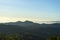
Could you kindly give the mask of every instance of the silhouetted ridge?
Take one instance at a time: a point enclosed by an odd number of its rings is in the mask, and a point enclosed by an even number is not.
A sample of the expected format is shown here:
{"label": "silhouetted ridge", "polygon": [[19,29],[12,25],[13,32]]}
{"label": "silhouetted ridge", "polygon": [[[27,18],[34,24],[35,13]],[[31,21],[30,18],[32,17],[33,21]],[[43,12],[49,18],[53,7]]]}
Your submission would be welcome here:
{"label": "silhouetted ridge", "polygon": [[25,35],[33,35],[35,37],[33,38],[37,38],[35,40],[39,39],[37,40],[43,39],[49,36],[53,36],[60,35],[60,23],[48,24],[40,24],[29,21],[23,21],[25,22],[18,21],[16,22],[5,23],[1,24],[3,23],[0,23],[0,32],[5,33],[15,33],[13,34],[18,33],[24,35],[26,37]]}
{"label": "silhouetted ridge", "polygon": [[18,21],[15,23],[21,23],[23,21]]}
{"label": "silhouetted ridge", "polygon": [[30,21],[26,20],[25,23],[32,23],[34,22]]}
{"label": "silhouetted ridge", "polygon": [[26,27],[33,27],[37,25],[41,25],[40,24],[32,22],[33,21],[28,21],[20,22],[22,21],[18,21],[16,22],[4,23],[7,25],[16,25]]}

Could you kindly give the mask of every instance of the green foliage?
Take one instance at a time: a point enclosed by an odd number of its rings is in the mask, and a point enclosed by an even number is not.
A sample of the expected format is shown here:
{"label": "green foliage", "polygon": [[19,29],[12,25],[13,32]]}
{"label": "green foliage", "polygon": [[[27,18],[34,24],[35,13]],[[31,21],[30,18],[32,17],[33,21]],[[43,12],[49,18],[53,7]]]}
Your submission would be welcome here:
{"label": "green foliage", "polygon": [[23,40],[21,36],[18,34],[14,35],[16,34],[9,34],[3,35],[1,32],[0,34],[0,40]]}
{"label": "green foliage", "polygon": [[60,40],[60,36],[50,36],[52,37],[48,37],[47,40]]}

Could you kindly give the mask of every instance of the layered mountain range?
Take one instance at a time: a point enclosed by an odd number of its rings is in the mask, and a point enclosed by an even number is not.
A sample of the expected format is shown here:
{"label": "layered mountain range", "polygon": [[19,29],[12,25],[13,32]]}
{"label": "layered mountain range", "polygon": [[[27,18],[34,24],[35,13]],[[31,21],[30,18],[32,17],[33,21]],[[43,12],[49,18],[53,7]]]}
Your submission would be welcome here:
{"label": "layered mountain range", "polygon": [[0,32],[5,33],[14,33],[12,34],[18,33],[24,35],[29,34],[41,37],[44,37],[42,38],[49,36],[53,36],[60,35],[60,23],[48,24],[42,23],[44,24],[40,24],[29,21],[24,21],[26,22],[17,21],[19,22],[14,22],[4,23],[0,23]]}

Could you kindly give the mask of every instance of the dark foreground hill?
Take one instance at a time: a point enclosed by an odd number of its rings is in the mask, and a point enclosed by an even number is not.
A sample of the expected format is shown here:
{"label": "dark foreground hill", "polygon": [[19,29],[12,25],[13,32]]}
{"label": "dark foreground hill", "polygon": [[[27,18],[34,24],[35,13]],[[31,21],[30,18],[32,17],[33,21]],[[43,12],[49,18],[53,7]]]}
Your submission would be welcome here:
{"label": "dark foreground hill", "polygon": [[19,33],[19,34],[24,36],[24,39],[26,36],[27,39],[25,40],[29,39],[27,38],[31,36],[33,38],[35,38],[30,40],[46,40],[47,37],[52,36],[59,36],[60,34],[60,23],[48,24],[42,24],[34,23],[30,21],[21,22],[19,21],[17,22],[8,23],[0,24],[0,32],[1,32],[5,34],[11,33],[14,34]]}

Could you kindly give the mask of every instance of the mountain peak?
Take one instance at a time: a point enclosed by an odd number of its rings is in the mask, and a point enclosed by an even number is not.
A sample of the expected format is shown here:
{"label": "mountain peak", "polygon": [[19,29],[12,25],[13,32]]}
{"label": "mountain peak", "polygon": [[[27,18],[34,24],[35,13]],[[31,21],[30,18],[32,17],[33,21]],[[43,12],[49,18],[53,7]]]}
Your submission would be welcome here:
{"label": "mountain peak", "polygon": [[21,23],[23,21],[18,21],[15,23]]}
{"label": "mountain peak", "polygon": [[27,21],[23,21],[26,23],[34,23],[31,21],[25,20]]}

